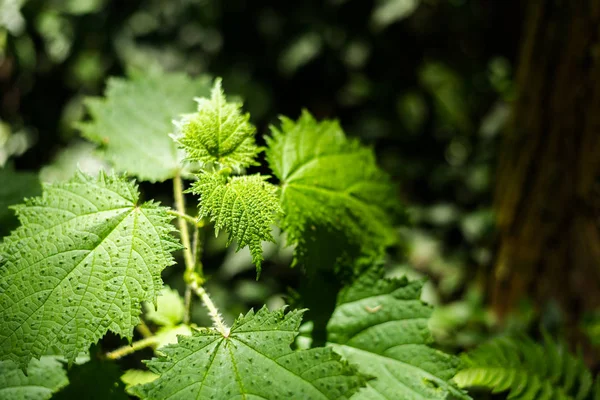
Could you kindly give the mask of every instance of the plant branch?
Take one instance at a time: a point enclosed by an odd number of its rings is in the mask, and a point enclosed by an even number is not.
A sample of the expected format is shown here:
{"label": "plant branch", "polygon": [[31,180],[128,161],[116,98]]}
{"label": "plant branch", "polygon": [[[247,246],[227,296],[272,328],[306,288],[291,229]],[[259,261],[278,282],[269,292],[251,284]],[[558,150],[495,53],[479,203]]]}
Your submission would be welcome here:
{"label": "plant branch", "polygon": [[183,192],[183,183],[180,174],[178,173],[173,180],[174,184],[174,193],[175,203],[178,214],[178,222],[181,238],[184,248],[184,257],[187,273],[194,271],[194,262],[191,249],[190,238],[188,227],[186,220],[182,215],[186,215],[185,210],[185,200]]}
{"label": "plant branch", "polygon": [[138,341],[134,342],[130,345],[127,345],[119,348],[106,354],[106,358],[113,360],[119,359],[125,356],[147,347],[149,347],[158,344],[158,339],[155,335],[151,337],[145,338]]}
{"label": "plant branch", "polygon": [[136,327],[136,328],[141,335],[145,338],[147,338],[153,336],[153,334],[152,332],[144,321],[140,318],[140,322]]}
{"label": "plant branch", "polygon": [[215,327],[223,336],[227,338],[230,333],[230,329],[224,322],[218,310],[208,294],[203,287],[202,287],[194,280],[191,285],[192,290],[199,296],[208,310],[210,316],[213,321]]}
{"label": "plant branch", "polygon": [[200,226],[204,225],[202,221],[198,221],[193,217],[187,214],[174,210],[168,210],[167,213],[178,218],[181,218],[188,222],[194,226]]}

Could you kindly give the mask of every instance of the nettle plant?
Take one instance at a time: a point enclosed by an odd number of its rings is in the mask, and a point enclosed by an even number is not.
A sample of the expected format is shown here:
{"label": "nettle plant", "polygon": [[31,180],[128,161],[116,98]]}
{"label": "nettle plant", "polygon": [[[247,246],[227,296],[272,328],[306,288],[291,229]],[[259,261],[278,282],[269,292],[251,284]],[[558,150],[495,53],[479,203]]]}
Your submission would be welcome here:
{"label": "nettle plant", "polygon": [[[255,144],[255,129],[239,103],[227,101],[218,78],[210,90],[207,78],[191,79],[182,75],[161,74],[109,80],[105,98],[88,100],[91,119],[80,126],[85,137],[101,145],[102,155],[118,172],[89,176],[80,172],[69,181],[44,185],[43,194],[14,207],[21,225],[0,243],[0,397],[9,399],[42,398],[76,396],[81,379],[107,388],[86,386],[84,397],[127,398],[102,376],[111,366],[97,367],[143,348],[154,347],[156,357],[146,361],[148,370],[129,370],[121,377],[130,395],[145,399],[470,399],[462,387],[480,386],[511,393],[514,398],[583,398],[590,393],[591,378],[585,374],[585,386],[576,389],[559,356],[557,370],[517,374],[513,371],[526,371],[518,356],[505,365],[496,363],[502,348],[481,349],[465,361],[434,348],[427,324],[433,309],[419,299],[423,282],[384,278],[384,269],[377,261],[395,240],[394,219],[400,214],[394,185],[376,163],[373,151],[345,135],[337,121],[318,121],[306,111],[295,121],[284,117],[266,138],[266,149]],[[295,342],[305,310],[263,308],[241,315],[228,327],[205,289],[200,228],[207,223],[229,234],[229,244],[249,248],[259,278],[263,259],[262,242],[273,241],[272,226],[280,226],[294,250],[294,261],[309,273],[329,259],[333,270],[351,269],[353,278],[342,288],[326,328],[326,344],[306,349]],[[173,180],[174,208],[142,199],[133,178],[151,182]],[[161,271],[175,263],[174,251],[183,251],[185,295],[162,286]],[[110,331],[128,339],[131,344],[90,360],[89,348]],[[199,296],[213,321],[213,327],[198,327],[190,319],[192,296]],[[248,167],[258,165],[262,150],[273,176],[245,173]],[[197,215],[187,215],[184,194],[189,192],[198,199]],[[561,387],[558,397],[535,397],[538,389],[550,394],[553,387]],[[69,384],[66,369],[82,367]],[[149,320],[161,328],[153,333],[146,324]],[[135,328],[144,338],[132,343]],[[533,346],[529,353],[540,356],[540,350]]]}

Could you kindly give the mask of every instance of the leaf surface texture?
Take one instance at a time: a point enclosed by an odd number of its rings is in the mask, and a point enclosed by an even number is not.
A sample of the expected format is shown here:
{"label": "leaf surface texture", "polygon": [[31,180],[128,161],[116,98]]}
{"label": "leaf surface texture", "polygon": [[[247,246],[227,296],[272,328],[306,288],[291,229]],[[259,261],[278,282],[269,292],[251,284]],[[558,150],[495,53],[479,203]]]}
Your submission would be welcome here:
{"label": "leaf surface texture", "polygon": [[134,326],[138,323],[142,300],[154,301],[162,286],[161,271],[173,262],[171,252],[180,247],[170,234],[173,229],[166,209],[151,202],[140,204],[136,185],[121,178],[108,176],[102,172],[97,179],[81,174],[66,183],[47,185],[41,197],[29,199],[25,204],[15,207],[22,225],[4,240],[0,248],[0,323],[0,356],[26,366],[32,357],[40,358],[53,346],[72,363],[79,352],[86,350],[109,330],[119,335],[131,338]]}
{"label": "leaf surface texture", "polygon": [[271,233],[275,218],[281,211],[277,196],[277,188],[273,185],[266,181],[267,177],[256,174],[252,175],[228,177],[215,173],[200,174],[198,181],[193,184],[191,191],[195,194],[200,195],[200,207],[199,214],[200,218],[207,217],[215,224],[216,234],[223,228],[229,233],[229,239],[228,246],[234,239],[237,243],[238,249],[248,246],[257,269],[260,274],[263,257],[262,250],[262,241],[275,241]]}
{"label": "leaf surface texture", "polygon": [[143,399],[240,399],[348,399],[363,382],[363,378],[356,375],[355,371],[339,360],[339,356],[329,348],[318,348],[293,352],[290,347],[297,333],[303,311],[294,311],[284,314],[283,310],[271,312],[264,307],[256,313],[252,312],[238,318],[232,327],[229,336],[225,337],[214,330],[208,329],[195,333],[193,337],[179,337],[179,343],[160,349],[165,355],[147,362],[151,371],[161,375],[159,379],[147,384],[131,388],[132,392]]}
{"label": "leaf surface texture", "polygon": [[460,399],[470,399],[450,381],[456,372],[460,362],[458,358],[444,353],[429,346],[432,340],[427,324],[433,309],[420,300],[422,282],[403,279],[384,279],[382,267],[373,267],[368,270],[350,286],[343,288],[339,295],[337,306],[328,325],[328,343],[362,373],[376,378],[367,382],[367,387],[359,392],[353,399],[401,399],[405,400]]}
{"label": "leaf surface texture", "polygon": [[338,122],[329,120],[318,122],[306,111],[297,122],[283,117],[280,128],[272,128],[272,136],[266,138],[268,146],[267,157],[270,167],[281,182],[281,203],[283,210],[282,228],[287,232],[289,242],[297,244],[296,259],[304,259],[312,243],[319,247],[324,232],[343,238],[334,240],[345,244],[339,248],[358,247],[363,253],[380,254],[382,249],[396,241],[392,222],[398,211],[396,191],[388,176],[377,167],[372,149],[362,146],[357,140],[347,139]]}
{"label": "leaf surface texture", "polygon": [[186,115],[178,124],[178,132],[173,136],[177,143],[185,150],[188,160],[202,164],[208,164],[213,163],[223,167],[230,167],[236,169],[247,167],[251,165],[256,165],[255,158],[260,150],[254,141],[255,128],[249,121],[249,114],[241,113],[241,103],[227,101],[221,86],[221,80],[217,79],[212,90],[210,99],[202,98],[197,98],[198,107],[196,113]]}

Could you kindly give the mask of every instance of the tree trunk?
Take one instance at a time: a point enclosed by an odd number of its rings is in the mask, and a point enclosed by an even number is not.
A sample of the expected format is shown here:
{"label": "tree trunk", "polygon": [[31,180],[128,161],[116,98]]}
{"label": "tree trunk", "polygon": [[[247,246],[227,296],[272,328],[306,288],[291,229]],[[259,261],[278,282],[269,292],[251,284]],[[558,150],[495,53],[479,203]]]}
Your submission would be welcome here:
{"label": "tree trunk", "polygon": [[501,317],[513,309],[521,298],[532,298],[539,307],[554,299],[561,306],[569,318],[580,316],[582,311],[600,306],[600,116],[600,0],[529,0],[517,73],[518,99],[514,102],[513,118],[502,149],[498,168],[495,198],[499,243],[492,287],[492,304]]}

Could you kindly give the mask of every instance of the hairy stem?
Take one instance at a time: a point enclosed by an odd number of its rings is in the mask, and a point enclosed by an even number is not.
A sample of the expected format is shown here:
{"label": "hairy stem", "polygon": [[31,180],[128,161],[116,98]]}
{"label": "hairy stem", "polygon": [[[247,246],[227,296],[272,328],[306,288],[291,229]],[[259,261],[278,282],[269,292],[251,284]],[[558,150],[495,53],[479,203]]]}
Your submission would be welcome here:
{"label": "hairy stem", "polygon": [[[177,210],[178,222],[181,238],[184,248],[184,257],[186,268],[186,276],[195,272],[195,265],[191,247],[190,237],[187,223],[187,219],[183,217],[185,214],[185,200],[183,192],[183,183],[180,174],[177,174],[174,179],[173,184],[174,195],[176,208]],[[187,283],[184,299],[185,303],[184,323],[189,325],[192,303],[192,298],[191,294],[192,290],[189,283]]]}
{"label": "hairy stem", "polygon": [[145,338],[138,341],[134,342],[130,345],[127,345],[110,352],[106,354],[106,358],[113,360],[119,359],[127,355],[135,352],[141,349],[155,345],[159,342],[156,336]]}
{"label": "hairy stem", "polygon": [[[183,181],[178,173],[174,179],[174,196],[177,211],[172,211],[171,214],[177,217],[181,238],[184,248],[184,256],[186,268],[184,277],[186,282],[186,289],[184,298],[185,304],[185,310],[183,322],[189,324],[190,320],[192,301],[192,283],[191,276],[195,276],[203,281],[203,266],[201,260],[201,250],[202,244],[200,239],[199,228],[203,226],[203,221],[198,221],[185,213],[185,200],[183,192]],[[194,224],[194,238],[193,247],[190,237],[187,222]],[[198,278],[192,281],[197,282]]]}
{"label": "hairy stem", "polygon": [[180,174],[177,174],[174,179],[174,193],[175,203],[178,214],[178,222],[181,238],[184,248],[184,257],[186,268],[186,272],[194,272],[194,262],[190,242],[190,237],[187,223],[183,215],[186,215],[185,210],[185,200],[183,192],[183,182]]}
{"label": "hairy stem", "polygon": [[178,218],[181,218],[193,225],[196,226],[201,225],[201,222],[198,221],[193,217],[187,214],[174,210],[168,210],[167,213],[174,216]]}
{"label": "hairy stem", "polygon": [[208,310],[210,316],[213,321],[215,327],[224,337],[228,337],[230,333],[230,329],[224,322],[218,310],[208,294],[205,290],[194,281],[191,285],[192,290],[199,296]]}
{"label": "hairy stem", "polygon": [[136,327],[136,328],[141,335],[145,338],[147,338],[153,336],[153,334],[152,332],[143,320],[140,317],[140,322]]}

